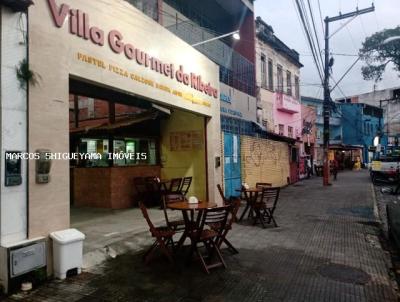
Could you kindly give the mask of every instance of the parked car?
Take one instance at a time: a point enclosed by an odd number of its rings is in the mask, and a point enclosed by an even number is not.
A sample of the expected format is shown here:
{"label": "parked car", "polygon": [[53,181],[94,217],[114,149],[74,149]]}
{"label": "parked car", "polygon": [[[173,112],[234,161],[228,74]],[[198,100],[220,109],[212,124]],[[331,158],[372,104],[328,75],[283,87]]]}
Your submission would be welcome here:
{"label": "parked car", "polygon": [[382,156],[378,159],[374,160],[370,166],[370,173],[371,179],[374,184],[378,182],[390,182],[395,181],[398,179],[400,168],[400,156]]}

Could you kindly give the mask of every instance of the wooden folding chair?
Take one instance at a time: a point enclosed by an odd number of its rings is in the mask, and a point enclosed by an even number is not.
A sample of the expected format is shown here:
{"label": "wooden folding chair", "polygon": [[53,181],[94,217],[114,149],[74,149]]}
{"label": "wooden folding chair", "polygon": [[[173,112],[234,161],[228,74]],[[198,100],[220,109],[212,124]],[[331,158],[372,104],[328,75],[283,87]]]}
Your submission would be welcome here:
{"label": "wooden folding chair", "polygon": [[279,198],[280,191],[280,187],[269,187],[271,188],[264,187],[261,194],[259,198],[257,198],[252,206],[255,213],[254,217],[254,225],[259,221],[265,229],[265,223],[269,224],[273,222],[275,227],[279,227],[278,226],[273,215]]}
{"label": "wooden folding chair", "polygon": [[168,189],[167,194],[174,194],[181,193],[180,191],[182,180],[182,178],[175,178],[171,179],[169,188]]}
{"label": "wooden folding chair", "polygon": [[[217,243],[218,238],[221,236],[225,228],[230,210],[231,206],[225,206],[223,207],[206,209],[202,215],[200,224],[198,229],[193,231],[189,234],[192,241],[191,247],[189,255],[189,260],[195,251],[200,260],[204,270],[208,275],[210,269],[222,266],[226,269],[226,264],[222,256]],[[208,255],[202,255],[199,249],[199,243],[203,243]],[[214,253],[218,261],[213,263],[212,262]],[[219,226],[218,227],[210,228],[206,228],[209,225]]]}
{"label": "wooden folding chair", "polygon": [[162,195],[160,183],[156,177],[146,177],[145,180],[146,185],[147,189],[147,195],[149,200],[154,201],[155,201],[154,204],[150,204],[153,206],[156,205],[161,206],[162,200]]}
{"label": "wooden folding chair", "polygon": [[184,177],[182,181],[180,189],[180,193],[184,196],[186,196],[190,188],[192,181],[192,177]]}
{"label": "wooden folding chair", "polygon": [[[237,198],[233,198],[229,201],[230,207],[231,212],[229,213],[231,214],[222,233],[221,234],[217,239],[217,245],[219,249],[224,242],[226,244],[233,254],[237,254],[239,253],[235,247],[232,244],[226,237],[229,232],[232,228],[233,223],[237,220],[236,216],[239,209],[241,205],[241,201],[240,198],[236,197]],[[212,224],[211,227],[213,228]]]}
{"label": "wooden folding chair", "polygon": [[222,187],[220,184],[217,184],[217,188],[221,197],[225,204],[229,203],[229,199],[228,201],[224,194]]}
{"label": "wooden folding chair", "polygon": [[163,206],[164,214],[167,226],[173,230],[176,231],[184,231],[185,227],[185,222],[183,219],[177,220],[170,220],[168,214],[168,209],[167,207],[168,203],[178,202],[182,202],[185,201],[185,197],[181,194],[165,194],[163,198]]}
{"label": "wooden folding chair", "polygon": [[139,206],[146,221],[150,229],[150,233],[155,240],[152,246],[147,250],[143,256],[144,261],[147,266],[154,253],[157,247],[159,248],[162,253],[166,256],[169,261],[173,264],[174,262],[173,256],[171,252],[168,248],[168,245],[171,245],[174,251],[174,246],[173,237],[175,232],[168,227],[155,227],[150,218],[146,207],[143,202],[139,202]]}
{"label": "wooden folding chair", "polygon": [[147,185],[144,177],[135,177],[134,180],[134,185],[136,193],[136,197],[138,201],[139,200],[144,202],[147,204],[149,199],[148,196],[148,187]]}

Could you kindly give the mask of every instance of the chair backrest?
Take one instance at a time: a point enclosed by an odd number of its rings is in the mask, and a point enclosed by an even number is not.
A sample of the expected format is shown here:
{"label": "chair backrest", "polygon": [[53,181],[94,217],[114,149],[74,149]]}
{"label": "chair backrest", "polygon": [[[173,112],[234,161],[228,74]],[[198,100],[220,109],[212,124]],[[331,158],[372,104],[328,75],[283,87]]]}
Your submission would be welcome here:
{"label": "chair backrest", "polygon": [[188,192],[192,182],[192,177],[184,177],[181,184],[180,190],[181,194],[183,194],[185,197]]}
{"label": "chair backrest", "polygon": [[177,194],[168,194],[164,195],[164,198],[165,204],[176,202],[180,202],[185,201],[185,198],[183,194],[175,193]]}
{"label": "chair backrest", "polygon": [[231,216],[228,222],[227,223],[228,226],[231,226],[235,220],[237,216],[237,214],[241,205],[241,199],[238,197],[236,197],[229,200],[229,202],[231,209]]}
{"label": "chair backrest", "polygon": [[280,187],[264,187],[261,196],[261,201],[264,203],[267,208],[271,209],[275,209],[277,203],[279,198],[280,191]]}
{"label": "chair backrest", "polygon": [[166,222],[167,225],[169,225],[169,219],[167,209],[167,204],[175,202],[181,202],[185,201],[185,197],[182,194],[176,193],[172,194],[166,194],[164,195],[162,200],[163,202],[163,209]]}
{"label": "chair backrest", "polygon": [[150,231],[152,234],[156,234],[157,233],[156,229],[149,216],[148,213],[147,209],[144,203],[140,201],[139,204],[139,206],[143,215],[150,229]]}
{"label": "chair backrest", "polygon": [[146,177],[145,180],[146,185],[149,191],[152,192],[159,192],[160,190],[160,185],[156,177]]}
{"label": "chair backrest", "polygon": [[147,192],[147,187],[145,179],[142,177],[135,177],[134,180],[134,185],[136,192],[140,195]]}
{"label": "chair backrest", "polygon": [[224,194],[222,187],[220,184],[217,184],[217,188],[222,199],[226,204],[228,201]]}
{"label": "chair backrest", "polygon": [[181,183],[182,182],[182,178],[173,178],[175,179],[171,179],[169,190],[170,193],[180,193]]}
{"label": "chair backrest", "polygon": [[268,187],[272,187],[272,184],[271,183],[267,183],[257,182],[256,184],[256,188]]}
{"label": "chair backrest", "polygon": [[211,225],[218,226],[218,228],[213,228],[213,230],[217,232],[219,236],[225,229],[225,227],[227,222],[228,216],[231,210],[231,206],[230,205],[226,205],[226,206],[215,208],[206,209],[204,213],[200,224],[199,233],[203,230],[205,225]]}

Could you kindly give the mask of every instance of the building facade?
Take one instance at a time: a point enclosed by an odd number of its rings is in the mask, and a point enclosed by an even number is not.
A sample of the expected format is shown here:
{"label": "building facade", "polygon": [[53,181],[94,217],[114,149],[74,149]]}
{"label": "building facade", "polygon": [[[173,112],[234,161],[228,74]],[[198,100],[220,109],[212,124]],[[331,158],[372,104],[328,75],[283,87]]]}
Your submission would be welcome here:
{"label": "building facade", "polygon": [[366,164],[370,163],[372,161],[374,152],[372,151],[374,144],[374,139],[379,129],[380,121],[382,117],[382,110],[377,107],[361,103],[344,103],[340,104],[342,115],[343,137],[343,143],[349,145],[361,146],[363,150],[362,153],[362,162]]}
{"label": "building facade", "polygon": [[224,160],[222,161],[223,169],[223,181],[226,196],[236,196],[240,193],[235,190],[240,187],[242,182],[242,172],[241,135],[253,136],[257,131],[256,118],[255,77],[255,34],[253,1],[234,0],[230,1],[219,0],[203,2],[191,0],[164,0],[162,4],[162,24],[173,33],[191,45],[214,38],[220,35],[238,30],[240,34],[240,40],[235,40],[230,37],[214,40],[194,47],[217,64],[220,69],[220,101],[222,140]]}
{"label": "building facade", "polygon": [[[317,98],[302,96],[301,101],[302,105],[312,108],[316,113],[316,120],[315,129],[316,133],[315,152],[315,161],[318,165],[322,164],[323,160],[323,100]],[[330,122],[330,138],[329,145],[339,147],[343,144],[343,138],[342,115],[340,106],[334,106],[331,111]]]}
{"label": "building facade", "polygon": [[[49,242],[49,232],[70,228],[71,197],[92,207],[103,206],[114,208],[131,207],[137,203],[137,192],[133,187],[135,176],[166,178],[193,176],[192,193],[202,199],[221,201],[214,185],[222,180],[221,146],[219,66],[161,25],[163,15],[160,1],[131,1],[109,0],[101,1],[45,0],[21,11],[11,1],[9,6],[1,6],[1,73],[2,155],[13,154],[17,159],[2,161],[1,165],[3,178],[0,203],[0,283],[7,290],[13,268],[8,265],[9,252],[44,241],[43,253],[48,274],[52,273],[52,251]],[[101,155],[93,158],[69,158],[71,152]],[[27,151],[40,157],[30,160],[22,158]],[[123,153],[130,157],[113,156]]]}
{"label": "building facade", "polygon": [[358,95],[351,96],[345,99],[338,99],[337,102],[342,103],[361,103],[382,108],[383,112],[381,122],[378,131],[376,131],[375,135],[380,135],[385,143],[383,147],[388,149],[397,148],[400,137],[400,87],[387,88],[389,89],[378,90]]}
{"label": "building facade", "polygon": [[302,132],[302,122],[300,98],[300,69],[303,65],[299,62],[299,54],[281,41],[275,34],[271,26],[266,23],[259,17],[256,18],[256,34],[257,40],[256,44],[257,62],[257,113],[258,122],[267,132],[271,132],[279,136],[288,138],[296,142],[289,146],[290,182],[294,182],[298,180],[299,170],[299,162],[301,146]]}

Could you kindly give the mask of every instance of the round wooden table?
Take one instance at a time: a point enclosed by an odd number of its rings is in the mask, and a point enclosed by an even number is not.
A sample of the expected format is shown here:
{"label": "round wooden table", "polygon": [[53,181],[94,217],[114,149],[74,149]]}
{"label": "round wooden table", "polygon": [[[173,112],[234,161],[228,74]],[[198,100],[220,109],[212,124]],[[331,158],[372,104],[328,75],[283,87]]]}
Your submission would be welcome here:
{"label": "round wooden table", "polygon": [[[204,210],[217,207],[217,205],[215,202],[201,201],[195,204],[191,204],[186,201],[182,201],[178,202],[167,203],[166,207],[173,210],[178,210],[182,211],[183,216],[185,224],[185,229],[179,241],[178,242],[178,246],[182,246],[185,240],[188,236],[191,231],[199,227]],[[196,220],[193,212],[198,211],[198,214]],[[190,211],[190,216],[189,214]]]}
{"label": "round wooden table", "polygon": [[253,187],[251,188],[246,188],[238,189],[235,191],[244,193],[246,201],[246,206],[242,214],[239,219],[239,222],[242,221],[247,212],[249,211],[249,216],[252,216],[253,214],[252,207],[253,201],[254,203],[259,193],[262,193],[263,189],[263,187]]}
{"label": "round wooden table", "polygon": [[213,202],[203,201],[199,201],[199,203],[193,204],[191,204],[186,201],[181,201],[183,202],[177,202],[169,203],[167,206],[168,208],[176,210],[186,211],[191,210],[191,211],[198,210],[204,210],[209,208],[213,208],[217,206],[217,204]]}

